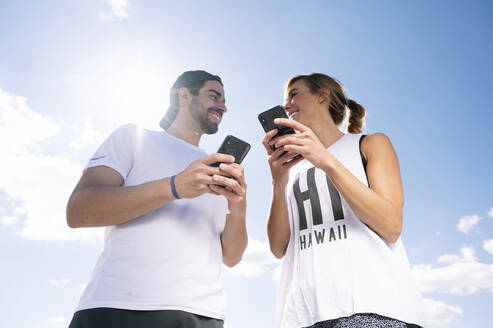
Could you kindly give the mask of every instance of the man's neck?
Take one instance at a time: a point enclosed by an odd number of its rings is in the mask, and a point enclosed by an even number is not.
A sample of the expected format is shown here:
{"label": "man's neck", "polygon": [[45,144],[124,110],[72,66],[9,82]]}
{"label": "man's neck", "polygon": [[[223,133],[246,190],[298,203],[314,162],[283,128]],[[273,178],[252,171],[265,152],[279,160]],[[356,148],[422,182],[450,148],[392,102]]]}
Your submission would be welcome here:
{"label": "man's neck", "polygon": [[189,127],[179,124],[179,122],[174,122],[166,132],[170,134],[191,144],[195,146],[198,146],[201,136],[202,135],[198,133]]}

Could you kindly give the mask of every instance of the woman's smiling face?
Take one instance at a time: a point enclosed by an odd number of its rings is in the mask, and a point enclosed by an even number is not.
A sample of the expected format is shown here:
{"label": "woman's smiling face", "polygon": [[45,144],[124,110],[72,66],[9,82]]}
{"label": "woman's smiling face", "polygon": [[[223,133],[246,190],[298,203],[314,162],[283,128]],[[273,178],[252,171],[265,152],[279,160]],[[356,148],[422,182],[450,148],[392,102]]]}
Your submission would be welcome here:
{"label": "woman's smiling face", "polygon": [[286,91],[286,98],[284,107],[289,117],[309,127],[318,120],[325,106],[323,106],[323,98],[321,95],[313,94],[303,80],[298,80],[289,87]]}

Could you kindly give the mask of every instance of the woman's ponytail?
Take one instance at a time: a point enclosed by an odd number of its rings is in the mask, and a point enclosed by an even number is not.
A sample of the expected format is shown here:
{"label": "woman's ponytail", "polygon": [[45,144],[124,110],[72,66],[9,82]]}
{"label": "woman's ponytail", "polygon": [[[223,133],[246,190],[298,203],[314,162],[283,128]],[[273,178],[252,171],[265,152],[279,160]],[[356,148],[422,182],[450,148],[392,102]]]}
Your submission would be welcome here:
{"label": "woman's ponytail", "polygon": [[363,119],[365,115],[366,111],[362,105],[351,99],[347,99],[347,106],[350,110],[349,115],[349,119],[348,132],[350,133],[357,134],[362,133],[362,127]]}

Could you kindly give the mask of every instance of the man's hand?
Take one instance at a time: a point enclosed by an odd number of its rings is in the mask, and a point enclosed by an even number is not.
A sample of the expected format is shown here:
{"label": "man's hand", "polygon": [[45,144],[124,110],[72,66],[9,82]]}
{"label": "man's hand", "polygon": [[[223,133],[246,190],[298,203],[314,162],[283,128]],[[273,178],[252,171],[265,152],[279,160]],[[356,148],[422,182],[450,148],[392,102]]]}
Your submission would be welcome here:
{"label": "man's hand", "polygon": [[[227,199],[230,213],[233,215],[245,216],[246,212],[246,191],[247,187],[244,175],[244,170],[242,166],[236,163],[226,164],[224,162],[219,166],[220,174],[214,174],[212,178],[215,184],[209,185],[209,188],[216,194],[224,195]],[[225,189],[217,185],[217,184],[225,186]]]}
{"label": "man's hand", "polygon": [[215,162],[229,163],[227,164],[234,163],[234,157],[230,155],[215,153],[193,162],[183,171],[175,176],[175,185],[179,198],[194,198],[206,193],[211,193],[220,194],[214,190],[211,190],[210,186],[218,182],[212,178],[215,176],[223,176],[224,174],[220,168],[209,166]]}

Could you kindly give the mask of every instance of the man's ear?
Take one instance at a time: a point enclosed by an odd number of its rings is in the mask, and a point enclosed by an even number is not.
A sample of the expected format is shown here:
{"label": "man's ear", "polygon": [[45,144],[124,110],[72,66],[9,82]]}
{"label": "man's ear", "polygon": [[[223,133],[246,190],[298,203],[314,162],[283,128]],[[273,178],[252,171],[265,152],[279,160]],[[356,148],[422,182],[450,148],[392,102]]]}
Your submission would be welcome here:
{"label": "man's ear", "polygon": [[178,90],[178,95],[179,107],[188,107],[190,104],[192,99],[192,95],[188,89],[184,87],[183,87]]}

